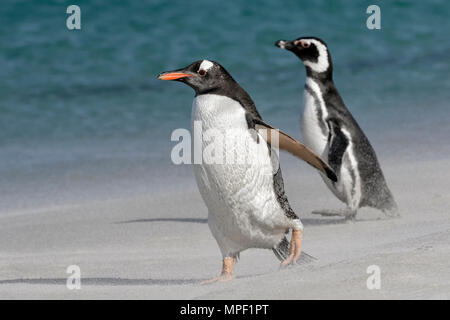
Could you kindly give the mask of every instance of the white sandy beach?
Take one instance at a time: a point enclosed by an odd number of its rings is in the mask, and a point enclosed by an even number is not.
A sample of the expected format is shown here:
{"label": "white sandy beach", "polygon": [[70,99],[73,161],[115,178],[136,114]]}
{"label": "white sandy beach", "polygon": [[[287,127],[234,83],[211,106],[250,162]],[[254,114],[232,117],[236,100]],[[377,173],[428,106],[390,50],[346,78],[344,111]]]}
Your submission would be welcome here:
{"label": "white sandy beach", "polygon": [[[433,144],[418,143],[416,151],[406,148],[389,158],[389,152],[379,152],[385,174],[401,210],[402,218],[388,219],[380,212],[369,209],[361,209],[355,222],[347,222],[337,219],[312,216],[311,210],[321,208],[334,208],[342,206],[331,194],[314,171],[289,156],[282,160],[287,192],[292,206],[301,217],[305,227],[303,250],[319,259],[312,264],[279,270],[279,263],[270,250],[250,250],[243,252],[236,268],[236,279],[230,282],[201,286],[200,281],[218,275],[221,265],[220,253],[206,223],[206,210],[192,178],[185,188],[159,195],[143,194],[110,200],[52,207],[44,207],[5,214],[0,218],[0,299],[32,298],[97,299],[103,298],[126,299],[322,299],[327,298],[348,299],[450,299],[450,221],[449,158],[442,154],[434,160],[429,156],[418,157],[421,151],[428,155]],[[366,286],[366,268],[371,265],[378,265],[381,270],[381,290],[368,290]],[[81,269],[81,290],[68,290],[66,286],[68,265],[78,265]],[[396,141],[375,141],[378,146],[389,148]]]}
{"label": "white sandy beach", "polygon": [[[274,1],[81,1],[81,29],[67,29],[72,16],[65,11],[70,4],[62,1],[1,1],[0,54],[0,299],[450,299],[450,37],[450,1],[377,1],[382,29],[369,27],[374,6],[368,1],[293,1],[281,4]],[[389,186],[399,207],[401,218],[390,219],[376,209],[360,209],[355,221],[312,215],[312,210],[341,208],[345,205],[336,199],[313,168],[290,155],[281,153],[281,166],[289,202],[305,226],[302,250],[318,259],[313,263],[279,270],[279,261],[270,250],[253,249],[242,252],[232,281],[201,286],[200,281],[219,276],[223,258],[207,224],[207,210],[198,191],[191,165],[176,166],[171,162],[172,134],[176,129],[189,128],[194,91],[185,85],[157,80],[159,72],[181,68],[198,59],[218,61],[251,96],[264,121],[301,140],[299,124],[306,74],[304,64],[297,57],[274,46],[278,39],[293,39],[313,35],[326,41],[333,64],[333,78],[343,100],[373,145]],[[376,265],[381,270],[381,289],[367,289],[367,267]],[[81,290],[67,289],[68,267],[75,265],[81,269]],[[329,59],[316,59],[321,70]],[[225,85],[222,92],[228,93],[231,87]]]}

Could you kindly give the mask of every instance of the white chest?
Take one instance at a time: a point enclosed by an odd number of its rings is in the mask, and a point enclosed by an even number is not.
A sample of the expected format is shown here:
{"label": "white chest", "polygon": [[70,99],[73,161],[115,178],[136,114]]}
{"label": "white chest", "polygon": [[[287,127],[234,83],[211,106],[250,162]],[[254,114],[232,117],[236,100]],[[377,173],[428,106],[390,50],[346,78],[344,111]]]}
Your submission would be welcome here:
{"label": "white chest", "polygon": [[307,146],[320,155],[326,158],[328,135],[328,129],[325,121],[328,115],[328,113],[325,107],[325,103],[322,98],[320,88],[314,80],[307,78],[305,91],[304,92],[304,101],[303,110],[301,118],[301,126],[302,138]]}
{"label": "white chest", "polygon": [[[202,163],[194,166],[198,184],[201,192],[206,197],[220,197],[215,202],[229,198],[230,201],[238,201],[257,193],[256,184],[264,181],[268,183],[272,178],[272,167],[266,144],[262,138],[259,143],[257,143],[248,128],[244,110],[239,103],[227,97],[209,94],[196,97],[193,103],[192,116],[192,125],[198,130],[201,125],[201,137],[197,136],[196,144],[201,140]],[[267,179],[257,179],[258,176],[267,174]],[[210,204],[225,207],[223,203]]]}
{"label": "white chest", "polygon": [[273,186],[273,173],[272,164],[265,141],[261,137],[258,144],[249,130],[245,116],[245,111],[239,103],[228,97],[208,94],[196,97],[193,103],[192,116],[192,124],[196,121],[197,128],[200,121],[202,129],[202,142],[203,162],[193,166],[198,186],[209,212],[209,224],[212,232],[222,249],[239,251],[244,248],[254,246],[270,246],[280,239],[283,233],[283,229],[275,229],[272,234],[270,230],[275,226],[285,224],[285,215],[277,201]]}
{"label": "white chest", "polygon": [[212,129],[223,130],[230,128],[239,129],[247,129],[247,123],[245,119],[245,111],[238,102],[225,96],[210,94],[206,94],[204,95],[200,95],[195,98],[193,102],[191,121],[201,121],[203,129],[206,130]]}

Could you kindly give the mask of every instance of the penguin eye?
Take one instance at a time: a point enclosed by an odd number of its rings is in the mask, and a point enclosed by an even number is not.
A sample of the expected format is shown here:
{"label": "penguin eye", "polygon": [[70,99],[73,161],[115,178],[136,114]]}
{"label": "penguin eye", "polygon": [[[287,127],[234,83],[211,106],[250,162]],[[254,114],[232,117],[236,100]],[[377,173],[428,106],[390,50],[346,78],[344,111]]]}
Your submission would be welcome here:
{"label": "penguin eye", "polygon": [[301,46],[304,48],[309,48],[310,47],[310,43],[304,41],[300,41]]}
{"label": "penguin eye", "polygon": [[202,69],[199,69],[201,70],[197,70],[199,71],[197,72],[200,76],[204,76],[206,73],[206,71]]}

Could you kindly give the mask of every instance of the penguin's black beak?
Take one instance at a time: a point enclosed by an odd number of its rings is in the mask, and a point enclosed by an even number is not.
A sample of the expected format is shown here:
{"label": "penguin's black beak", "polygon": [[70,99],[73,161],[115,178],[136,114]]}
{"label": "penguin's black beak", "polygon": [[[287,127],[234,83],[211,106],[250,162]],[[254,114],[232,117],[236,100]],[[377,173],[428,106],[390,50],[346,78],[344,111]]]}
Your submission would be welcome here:
{"label": "penguin's black beak", "polygon": [[276,46],[282,49],[289,50],[289,51],[293,49],[296,46],[291,42],[293,41],[279,40],[276,43],[275,41],[275,46]]}
{"label": "penguin's black beak", "polygon": [[158,75],[158,79],[163,80],[178,80],[183,78],[190,77],[191,77],[195,75],[186,72],[182,69],[179,70],[163,72]]}

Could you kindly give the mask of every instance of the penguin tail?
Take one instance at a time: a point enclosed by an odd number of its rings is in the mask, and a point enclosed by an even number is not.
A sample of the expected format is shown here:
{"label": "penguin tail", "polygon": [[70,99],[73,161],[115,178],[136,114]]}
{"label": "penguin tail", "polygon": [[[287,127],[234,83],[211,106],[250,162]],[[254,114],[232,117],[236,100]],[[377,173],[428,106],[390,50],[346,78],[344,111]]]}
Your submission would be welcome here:
{"label": "penguin tail", "polygon": [[383,207],[381,209],[386,216],[391,217],[400,217],[400,213],[397,205],[395,201],[392,198],[392,202],[391,202]]}
{"label": "penguin tail", "polygon": [[381,199],[378,200],[375,206],[375,207],[383,212],[386,216],[391,217],[399,217],[400,215],[399,209],[397,204],[392,194],[388,188],[386,186],[382,195]]}
{"label": "penguin tail", "polygon": [[[285,236],[281,241],[276,247],[272,249],[275,255],[281,262],[285,260],[289,255],[289,242]],[[296,263],[300,265],[308,264],[313,262],[317,260],[318,259],[302,251],[299,258]]]}

